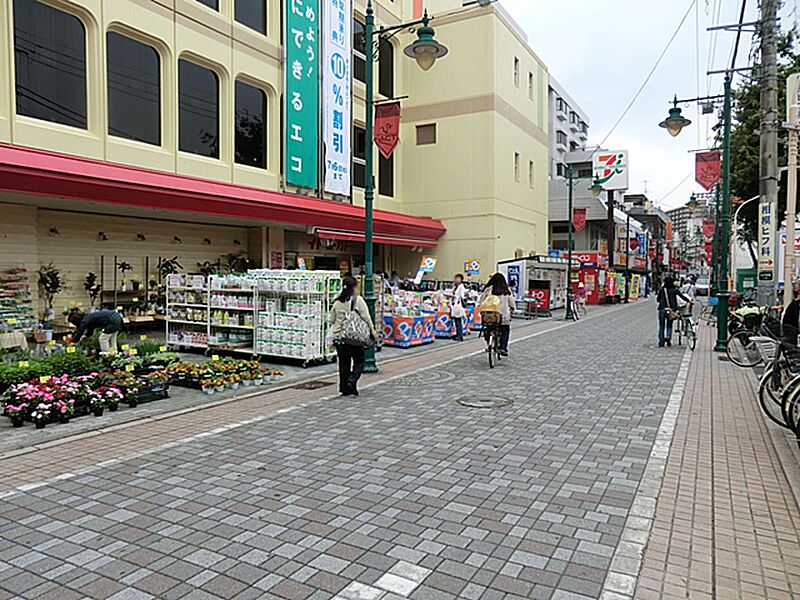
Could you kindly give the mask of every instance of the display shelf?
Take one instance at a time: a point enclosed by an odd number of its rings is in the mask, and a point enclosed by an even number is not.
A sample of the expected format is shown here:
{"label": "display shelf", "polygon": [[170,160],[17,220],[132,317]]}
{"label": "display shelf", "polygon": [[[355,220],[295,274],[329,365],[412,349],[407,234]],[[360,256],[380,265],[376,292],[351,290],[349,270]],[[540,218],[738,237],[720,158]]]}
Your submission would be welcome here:
{"label": "display shelf", "polygon": [[254,312],[255,308],[253,307],[235,307],[221,306],[211,305],[210,308],[215,311],[235,311]]}
{"label": "display shelf", "polygon": [[36,320],[32,304],[32,297],[26,269],[22,266],[0,270],[0,333],[7,333],[18,331],[25,333],[30,333],[36,324]]}
{"label": "display shelf", "polygon": [[178,306],[185,307],[203,309],[207,309],[208,307],[206,305],[202,304],[196,304],[177,302],[171,302],[169,303],[173,306]]}
{"label": "display shelf", "polygon": [[252,330],[256,328],[253,326],[235,325],[221,324],[209,323],[210,327],[223,328],[241,329],[248,330]]}
{"label": "display shelf", "polygon": [[206,326],[208,322],[202,321],[193,321],[173,319],[169,319],[168,323],[172,323],[186,325],[193,325]]}
{"label": "display shelf", "polygon": [[205,292],[209,291],[207,287],[203,287],[201,288],[197,287],[185,286],[170,286],[170,290],[175,291],[188,291]]}
{"label": "display shelf", "polygon": [[255,289],[251,288],[211,288],[210,291],[212,295],[216,294],[227,293],[242,293],[251,294],[255,293]]}

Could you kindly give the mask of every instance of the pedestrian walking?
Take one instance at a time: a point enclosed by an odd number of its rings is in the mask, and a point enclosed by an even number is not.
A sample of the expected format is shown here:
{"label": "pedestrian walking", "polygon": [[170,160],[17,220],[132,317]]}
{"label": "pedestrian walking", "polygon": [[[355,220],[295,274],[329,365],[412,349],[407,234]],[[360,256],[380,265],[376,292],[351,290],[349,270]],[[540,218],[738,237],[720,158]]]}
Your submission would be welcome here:
{"label": "pedestrian walking", "polygon": [[577,295],[577,300],[576,304],[579,311],[581,313],[585,316],[588,314],[587,305],[587,293],[584,282],[579,282],[578,286]]}
{"label": "pedestrian walking", "polygon": [[343,281],[342,290],[331,310],[329,319],[331,326],[331,336],[337,353],[339,372],[339,390],[342,396],[359,396],[357,384],[362,374],[365,360],[365,348],[378,339],[378,334],[374,327],[367,305],[360,293],[358,280],[348,275]]}
{"label": "pedestrian walking", "polygon": [[85,316],[80,310],[73,310],[68,317],[68,321],[78,328],[71,340],[74,344],[78,343],[84,335],[91,337],[96,330],[100,329],[99,342],[101,354],[117,353],[117,336],[123,329],[123,319],[120,313],[115,310],[98,310]]}
{"label": "pedestrian walking", "polygon": [[512,314],[516,307],[516,301],[506,280],[503,274],[498,272],[493,275],[485,287],[482,296],[482,302],[490,295],[496,296],[500,301],[500,311],[501,317],[500,326],[499,349],[501,356],[508,356],[508,349],[510,337],[510,331]]}
{"label": "pedestrian walking", "polygon": [[673,322],[680,317],[678,300],[681,299],[688,303],[692,302],[687,297],[683,295],[675,285],[674,279],[670,276],[665,276],[663,285],[660,289],[657,296],[657,301],[659,320],[658,347],[671,346],[671,342]]}
{"label": "pedestrian walking", "polygon": [[452,303],[451,308],[451,317],[456,329],[456,334],[454,340],[460,342],[464,341],[463,334],[463,320],[466,315],[465,307],[466,289],[463,283],[463,274],[455,274],[453,282],[454,286]]}

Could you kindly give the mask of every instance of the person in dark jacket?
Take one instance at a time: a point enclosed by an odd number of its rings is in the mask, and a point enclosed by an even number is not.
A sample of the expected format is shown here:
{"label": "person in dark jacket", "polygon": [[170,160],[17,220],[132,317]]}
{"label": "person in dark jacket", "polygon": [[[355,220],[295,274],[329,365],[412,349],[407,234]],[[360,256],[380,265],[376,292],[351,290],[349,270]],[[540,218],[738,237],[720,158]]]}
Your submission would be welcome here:
{"label": "person in dark jacket", "polygon": [[100,352],[107,355],[111,350],[117,352],[117,335],[123,328],[123,319],[119,312],[112,310],[99,310],[86,315],[78,311],[73,311],[67,319],[77,328],[72,340],[76,345],[84,335],[91,337],[96,329],[100,329],[101,333],[99,337]]}
{"label": "person in dark jacket", "polygon": [[659,322],[658,347],[671,346],[672,328],[672,321],[668,320],[668,310],[679,311],[680,309],[678,298],[682,299],[687,304],[691,304],[692,300],[680,292],[676,286],[673,278],[667,275],[664,279],[664,283],[657,295],[657,299]]}
{"label": "person in dark jacket", "polygon": [[782,338],[784,342],[793,346],[797,346],[798,338],[798,334],[800,334],[800,281],[793,288],[793,299],[783,311],[781,322],[781,326]]}

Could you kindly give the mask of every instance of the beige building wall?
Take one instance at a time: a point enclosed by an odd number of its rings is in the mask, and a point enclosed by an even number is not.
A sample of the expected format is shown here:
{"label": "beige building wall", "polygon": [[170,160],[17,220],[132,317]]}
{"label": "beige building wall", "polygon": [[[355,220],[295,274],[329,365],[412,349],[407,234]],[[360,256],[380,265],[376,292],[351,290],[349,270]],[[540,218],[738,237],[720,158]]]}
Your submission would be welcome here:
{"label": "beige building wall", "polygon": [[[435,254],[439,257],[436,276],[445,277],[463,270],[466,260],[481,260],[483,279],[492,273],[498,260],[512,258],[517,247],[527,252],[546,252],[548,213],[547,188],[547,72],[541,60],[532,52],[523,35],[502,10],[494,6],[435,19],[436,38],[451,51],[427,73],[413,68],[404,71],[405,85],[412,93],[403,105],[402,143],[404,207],[415,214],[442,219],[449,230]],[[437,143],[423,146],[416,143],[417,127],[436,124]],[[431,3],[448,9],[453,2]]]}

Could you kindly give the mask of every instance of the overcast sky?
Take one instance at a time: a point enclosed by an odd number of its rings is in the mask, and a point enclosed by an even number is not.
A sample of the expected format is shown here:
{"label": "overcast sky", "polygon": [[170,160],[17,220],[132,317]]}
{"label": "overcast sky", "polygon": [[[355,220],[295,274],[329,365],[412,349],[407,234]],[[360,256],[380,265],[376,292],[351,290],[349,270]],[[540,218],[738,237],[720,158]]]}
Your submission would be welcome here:
{"label": "overcast sky", "polygon": [[[608,133],[644,81],[688,9],[689,15],[650,81],[630,111],[604,144],[609,150],[628,149],[630,154],[630,193],[644,192],[664,209],[685,204],[692,192],[702,190],[694,181],[694,155],[687,151],[708,146],[709,119],[701,117],[699,128],[697,105],[683,106],[684,114],[694,122],[675,139],[657,126],[667,115],[670,99],[675,95],[685,98],[722,93],[722,76],[705,77],[706,70],[726,68],[729,63],[735,36],[733,32],[707,32],[706,28],[716,23],[723,25],[737,23],[741,0],[698,0],[690,10],[691,0],[617,0],[605,2],[593,0],[499,0],[526,32],[531,46],[547,66],[551,77],[555,77],[590,117],[589,145],[599,143]],[[789,29],[794,23],[798,0],[785,0],[781,26]],[[743,34],[736,66],[748,64],[752,39],[750,34]],[[756,0],[749,0],[745,22],[756,19]],[[701,75],[698,91],[698,70]]]}

